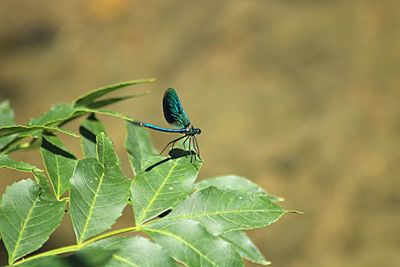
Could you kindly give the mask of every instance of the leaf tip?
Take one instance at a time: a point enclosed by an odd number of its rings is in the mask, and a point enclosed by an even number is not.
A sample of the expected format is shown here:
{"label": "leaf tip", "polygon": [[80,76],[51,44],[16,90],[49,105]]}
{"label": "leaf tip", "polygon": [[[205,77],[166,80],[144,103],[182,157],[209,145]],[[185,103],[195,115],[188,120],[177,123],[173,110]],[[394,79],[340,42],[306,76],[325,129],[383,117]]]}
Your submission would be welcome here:
{"label": "leaf tip", "polygon": [[303,211],[291,210],[286,210],[285,213],[291,213],[303,215],[305,213]]}

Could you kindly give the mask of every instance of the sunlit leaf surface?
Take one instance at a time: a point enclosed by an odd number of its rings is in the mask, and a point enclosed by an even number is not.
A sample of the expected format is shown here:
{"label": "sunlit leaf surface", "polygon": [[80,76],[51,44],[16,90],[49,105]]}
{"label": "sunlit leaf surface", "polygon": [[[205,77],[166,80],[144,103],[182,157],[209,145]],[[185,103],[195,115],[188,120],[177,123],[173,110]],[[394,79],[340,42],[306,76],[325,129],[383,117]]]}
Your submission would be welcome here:
{"label": "sunlit leaf surface", "polygon": [[188,266],[211,266],[230,267],[243,266],[243,263],[239,255],[229,243],[218,237],[213,236],[209,233],[197,222],[189,220],[179,220],[177,221],[162,221],[150,224],[145,227],[144,230],[151,238],[164,247],[165,250],[173,257]]}
{"label": "sunlit leaf surface", "polygon": [[199,190],[210,186],[214,186],[223,189],[244,190],[249,192],[260,193],[265,193],[270,197],[273,202],[279,202],[284,201],[284,198],[275,196],[267,192],[260,186],[247,179],[247,178],[235,175],[223,175],[225,176],[220,176],[206,179],[198,182],[195,184],[195,188]]}
{"label": "sunlit leaf surface", "polygon": [[176,159],[168,159],[166,160],[162,157],[153,157],[150,161],[145,163],[145,166],[152,166],[157,165],[149,170],[149,167],[145,170],[137,174],[132,184],[131,190],[132,204],[134,212],[136,224],[139,225],[148,220],[173,207],[188,195],[192,191],[194,182],[198,174],[200,165],[196,166],[190,161],[190,157],[183,157]]}
{"label": "sunlit leaf surface", "polygon": [[144,267],[166,267],[177,266],[175,262],[164,250],[161,246],[143,237],[135,236],[137,237],[115,237],[102,240],[95,243],[90,246],[96,248],[98,247],[107,250],[112,250],[116,251],[112,255],[111,259],[103,267],[131,266]]}
{"label": "sunlit leaf surface", "polygon": [[[65,201],[58,201],[53,197],[49,196],[51,192],[43,192],[36,183],[31,180],[22,180],[8,187],[2,199],[0,207],[0,231],[8,253],[10,264],[21,257],[41,247],[44,242],[48,239],[50,235],[59,225],[64,214]],[[48,199],[54,198],[52,202]],[[45,198],[41,195],[48,195]]]}
{"label": "sunlit leaf surface", "polygon": [[170,220],[191,219],[201,222],[209,232],[215,235],[219,235],[226,232],[240,230],[248,230],[266,226],[278,220],[286,211],[272,202],[264,193],[249,193],[245,191],[235,190],[221,190],[215,187],[209,187],[194,193],[178,205],[165,219]]}
{"label": "sunlit leaf surface", "polygon": [[71,183],[70,196],[70,206],[73,225],[78,243],[81,243],[87,239],[110,228],[121,214],[123,209],[127,203],[130,183],[127,178],[123,176],[110,139],[102,133],[97,136],[97,158],[89,158],[78,161]]}

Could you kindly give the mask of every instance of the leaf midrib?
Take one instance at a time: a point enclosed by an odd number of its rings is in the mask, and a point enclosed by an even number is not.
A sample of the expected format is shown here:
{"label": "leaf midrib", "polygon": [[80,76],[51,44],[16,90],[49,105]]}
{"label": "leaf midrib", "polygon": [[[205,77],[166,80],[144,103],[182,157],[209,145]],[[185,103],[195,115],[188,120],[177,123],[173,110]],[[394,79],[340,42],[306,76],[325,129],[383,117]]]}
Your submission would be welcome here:
{"label": "leaf midrib", "polygon": [[103,166],[103,171],[101,176],[99,180],[99,183],[95,192],[94,198],[93,199],[92,204],[90,207],[88,216],[83,229],[81,233],[80,237],[78,241],[78,244],[81,244],[83,240],[82,241],[85,232],[86,232],[90,219],[92,215],[96,200],[97,200],[98,193],[100,189],[104,177],[105,171],[104,173],[104,168]]}
{"label": "leaf midrib", "polygon": [[161,185],[160,185],[158,189],[150,200],[148,204],[143,211],[138,219],[138,223],[142,223],[144,221],[142,221],[144,217],[147,213],[150,208],[153,204],[156,199],[156,198],[160,193],[162,189],[165,185],[167,181],[171,175],[174,169],[176,168],[177,164],[176,162],[172,162],[172,164],[174,164],[169,171]]}
{"label": "leaf midrib", "polygon": [[24,222],[19,233],[15,246],[10,258],[11,259],[11,263],[15,262],[14,261],[15,256],[19,246],[19,244],[21,240],[25,230],[27,226],[28,221],[29,221],[33,211],[36,206],[36,204],[39,198],[36,198],[33,202],[32,206],[28,213]]}
{"label": "leaf midrib", "polygon": [[234,214],[239,213],[256,212],[260,212],[267,213],[265,212],[283,213],[281,214],[285,213],[285,211],[270,209],[253,209],[249,210],[235,210],[219,211],[206,213],[192,214],[176,216],[172,216],[167,219],[169,220],[188,219],[195,217],[211,216],[215,215]]}
{"label": "leaf midrib", "polygon": [[170,232],[166,232],[161,230],[149,229],[148,227],[147,231],[152,232],[158,233],[162,235],[169,236],[174,238],[185,245],[190,248],[200,256],[209,262],[214,266],[217,266],[217,264],[210,259],[199,250],[188,242],[179,236],[175,235],[174,234]]}
{"label": "leaf midrib", "polygon": [[115,255],[115,254],[111,257],[115,258],[118,261],[126,264],[133,267],[139,267],[139,266],[122,257],[123,256]]}

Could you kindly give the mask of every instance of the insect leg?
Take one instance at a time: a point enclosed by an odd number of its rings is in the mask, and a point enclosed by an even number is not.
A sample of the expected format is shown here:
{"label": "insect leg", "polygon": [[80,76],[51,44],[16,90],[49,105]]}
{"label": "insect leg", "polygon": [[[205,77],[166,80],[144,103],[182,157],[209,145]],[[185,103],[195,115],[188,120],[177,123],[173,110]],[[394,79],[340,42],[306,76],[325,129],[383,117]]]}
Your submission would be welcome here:
{"label": "insect leg", "polygon": [[194,148],[193,154],[191,154],[193,162],[195,163],[197,154],[195,143],[195,137],[194,135],[191,139],[192,144],[193,146],[193,150]]}
{"label": "insect leg", "polygon": [[172,143],[171,149],[173,149],[176,142],[186,137],[186,135],[183,136],[179,138],[174,140]]}
{"label": "insect leg", "polygon": [[196,137],[194,135],[194,142],[196,149],[197,155],[201,161],[200,150]]}
{"label": "insect leg", "polygon": [[191,158],[190,160],[192,164],[192,155],[191,151],[192,153],[191,148],[191,143],[192,139],[190,138],[193,136],[188,136],[190,137],[186,140],[190,140],[188,141],[189,149],[188,150],[190,154]]}
{"label": "insect leg", "polygon": [[190,135],[186,136],[189,137],[185,139],[183,143],[183,146],[185,150],[185,145],[188,140],[189,138],[190,140]]}
{"label": "insect leg", "polygon": [[162,150],[160,153],[161,154],[163,153],[170,144],[172,144],[172,148],[174,146],[175,142],[176,142],[184,138],[185,137],[187,136],[182,136],[178,138],[174,140],[173,140],[166,145]]}

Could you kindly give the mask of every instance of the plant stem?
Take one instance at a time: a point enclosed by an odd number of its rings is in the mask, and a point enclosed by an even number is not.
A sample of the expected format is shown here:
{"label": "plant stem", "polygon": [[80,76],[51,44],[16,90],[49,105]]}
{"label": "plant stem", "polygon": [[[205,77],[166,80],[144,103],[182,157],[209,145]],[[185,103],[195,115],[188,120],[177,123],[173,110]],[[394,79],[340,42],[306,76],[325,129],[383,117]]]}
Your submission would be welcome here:
{"label": "plant stem", "polygon": [[109,232],[99,235],[84,242],[80,244],[67,246],[51,250],[28,257],[24,259],[20,260],[13,264],[12,265],[12,266],[16,266],[27,262],[35,259],[44,257],[49,256],[53,256],[66,253],[75,252],[94,242],[108,237],[117,235],[123,233],[133,232],[141,230],[140,229],[140,227],[127,227],[129,228],[124,228]]}
{"label": "plant stem", "polygon": [[77,245],[71,245],[69,246],[63,247],[37,254],[30,257],[28,257],[17,262],[11,265],[12,266],[16,266],[26,262],[29,261],[39,258],[43,257],[56,255],[65,253],[74,252],[80,249],[81,248]]}
{"label": "plant stem", "polygon": [[117,235],[122,233],[133,232],[140,230],[140,228],[135,226],[133,227],[124,228],[109,232],[99,235],[80,244],[81,247],[83,247],[89,244],[102,239],[112,236]]}

